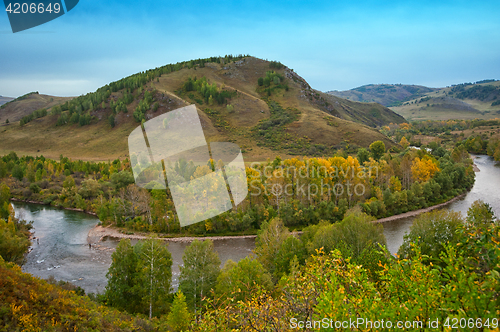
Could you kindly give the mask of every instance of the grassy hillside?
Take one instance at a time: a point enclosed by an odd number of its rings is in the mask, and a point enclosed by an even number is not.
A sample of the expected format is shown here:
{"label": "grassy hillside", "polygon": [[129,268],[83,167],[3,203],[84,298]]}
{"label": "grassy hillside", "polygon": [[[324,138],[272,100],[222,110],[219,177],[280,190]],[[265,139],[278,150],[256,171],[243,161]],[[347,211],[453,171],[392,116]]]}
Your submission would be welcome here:
{"label": "grassy hillside", "polygon": [[474,84],[470,83],[456,85],[425,94],[424,96],[404,102],[401,106],[395,107],[391,107],[392,110],[410,120],[436,120],[459,119],[472,119],[476,118],[485,119],[490,119],[500,117],[500,80],[494,82],[478,83]]}
{"label": "grassy hillside", "polygon": [[328,94],[354,101],[363,102],[374,102],[386,106],[394,106],[403,101],[410,100],[439,89],[416,85],[388,84],[369,84],[371,85],[366,85],[346,91],[329,91]]}
{"label": "grassy hillside", "polygon": [[71,99],[73,99],[68,97],[57,97],[40,94],[37,92],[30,93],[5,103],[0,108],[0,125],[5,125],[7,118],[10,123],[18,121],[25,116],[36,110],[45,108],[47,109]]}
{"label": "grassy hillside", "polygon": [[[128,153],[127,140],[129,133],[138,126],[142,118],[146,121],[163,113],[190,104],[196,105],[208,141],[232,141],[242,147],[246,160],[265,160],[278,154],[284,157],[295,155],[317,155],[330,154],[340,148],[346,149],[357,146],[367,147],[374,140],[383,140],[388,148],[394,144],[373,128],[392,122],[400,123],[405,121],[402,117],[380,105],[353,102],[327,95],[312,89],[306,81],[290,69],[277,62],[270,62],[252,57],[233,57],[200,59],[152,69],[109,84],[95,92],[55,106],[57,98],[38,95],[11,103],[0,112],[12,122],[0,128],[0,155],[13,150],[21,154],[40,155],[56,158],[61,154],[80,159],[104,160],[127,157]],[[48,116],[35,116],[22,126],[9,118],[18,119],[41,106],[30,106],[34,99],[41,98],[53,102],[44,106],[48,108]],[[212,99],[205,92],[210,88]],[[200,86],[198,90],[189,83]]]}

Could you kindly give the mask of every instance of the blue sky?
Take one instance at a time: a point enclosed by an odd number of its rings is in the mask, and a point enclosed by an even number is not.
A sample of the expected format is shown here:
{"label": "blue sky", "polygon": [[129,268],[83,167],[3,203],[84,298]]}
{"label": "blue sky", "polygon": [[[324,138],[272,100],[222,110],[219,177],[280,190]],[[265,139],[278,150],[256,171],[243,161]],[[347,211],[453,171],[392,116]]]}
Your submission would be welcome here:
{"label": "blue sky", "polygon": [[418,84],[435,87],[492,78],[500,79],[500,1],[335,1],[176,1],[80,0],[79,4],[70,12],[57,19],[26,31],[13,34],[5,12],[0,12],[0,95],[15,97],[31,91],[60,96],[72,96],[94,91],[100,86],[134,73],[170,63],[204,57],[229,54],[249,54],[261,58],[280,61],[293,69],[310,83],[312,87],[321,91],[350,89],[364,84],[389,83]]}

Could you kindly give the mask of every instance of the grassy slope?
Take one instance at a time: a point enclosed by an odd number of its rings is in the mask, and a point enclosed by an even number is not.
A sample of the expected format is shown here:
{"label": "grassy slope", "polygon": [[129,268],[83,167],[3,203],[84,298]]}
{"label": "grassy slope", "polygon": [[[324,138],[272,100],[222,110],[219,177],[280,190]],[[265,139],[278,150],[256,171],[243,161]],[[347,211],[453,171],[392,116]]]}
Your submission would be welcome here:
{"label": "grassy slope", "polygon": [[32,113],[33,111],[44,108],[49,108],[58,104],[62,103],[73,98],[69,97],[56,97],[47,95],[39,94],[31,94],[25,99],[18,102],[14,102],[7,105],[2,109],[0,109],[0,125],[4,125],[7,118],[11,123],[18,121],[23,117]]}
{"label": "grassy slope", "polygon": [[[500,105],[491,106],[491,101],[486,102],[475,99],[467,99],[461,100],[448,95],[453,88],[449,87],[428,93],[421,97],[413,99],[401,106],[390,108],[395,112],[403,116],[409,120],[436,120],[459,119],[475,119],[473,118],[490,119],[500,117]],[[500,86],[500,81],[492,83],[484,83],[479,85],[487,85]],[[426,97],[430,97],[430,100],[418,103],[419,100]],[[467,89],[471,88],[473,86],[468,86]]]}
{"label": "grassy slope", "polygon": [[387,84],[371,84],[345,91],[329,91],[328,94],[354,101],[365,102],[375,102],[385,106],[387,106],[395,102],[407,99],[412,99],[438,89],[415,85]]}
{"label": "grassy slope", "polygon": [[[211,82],[220,86],[224,84],[226,89],[239,91],[230,102],[234,107],[234,112],[229,113],[224,105],[215,105],[197,104],[203,128],[208,141],[233,141],[245,150],[245,161],[272,159],[277,153],[283,157],[289,157],[286,151],[280,150],[276,151],[263,146],[258,146],[252,134],[252,129],[262,120],[269,118],[270,112],[264,96],[256,91],[258,77],[264,76],[269,69],[269,62],[250,57],[236,63],[223,64],[209,63],[205,68],[185,69],[167,74],[147,84],[148,89],[156,88],[160,94],[156,96],[160,106],[157,112],[148,111],[145,118],[149,119],[163,113],[196,102],[189,98],[187,94],[179,94],[179,89],[189,77],[206,77]],[[301,113],[300,118],[287,126],[285,130],[294,137],[307,138],[310,142],[333,146],[341,144],[354,144],[365,147],[375,140],[384,140],[387,146],[394,145],[386,137],[365,124],[376,125],[392,122],[404,122],[402,118],[380,105],[357,103],[326,95],[311,89],[307,83],[289,69],[284,68],[277,71],[288,78],[289,91],[282,89],[273,93],[270,99],[279,103],[282,107],[298,109]],[[115,128],[111,128],[106,120],[111,112],[109,108],[95,110],[92,114],[98,121],[89,126],[68,125],[55,127],[57,116],[49,116],[34,120],[21,128],[17,122],[0,128],[0,154],[5,154],[12,150],[22,154],[47,156],[53,158],[58,158],[60,154],[74,158],[89,160],[105,160],[126,157],[128,153],[127,142],[128,134],[139,125],[134,120],[132,114],[138,102],[136,99],[128,108],[128,113],[118,113]],[[208,107],[219,112],[218,119],[211,118],[203,111]],[[227,121],[230,129],[222,129],[216,126],[215,120]],[[17,109],[24,109],[29,98],[16,105]],[[123,93],[119,91],[112,95],[119,97]],[[354,120],[362,123],[355,123],[347,120]]]}

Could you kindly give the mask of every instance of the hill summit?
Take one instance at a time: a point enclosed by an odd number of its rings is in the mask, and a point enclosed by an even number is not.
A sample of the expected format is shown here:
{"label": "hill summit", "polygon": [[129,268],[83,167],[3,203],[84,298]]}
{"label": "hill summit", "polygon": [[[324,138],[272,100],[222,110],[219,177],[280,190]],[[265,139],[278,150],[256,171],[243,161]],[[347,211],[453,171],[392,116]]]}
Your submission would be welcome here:
{"label": "hill summit", "polygon": [[347,100],[315,90],[300,76],[291,69],[279,62],[262,60],[254,57],[241,55],[199,59],[168,65],[132,75],[102,87],[95,92],[68,100],[64,100],[49,96],[44,108],[33,111],[28,105],[41,96],[33,94],[22,100],[14,101],[0,110],[0,117],[13,117],[18,113],[19,123],[4,124],[0,133],[0,138],[4,143],[2,154],[12,150],[23,153],[57,157],[61,154],[86,159],[104,160],[128,157],[127,137],[140,123],[164,113],[186,105],[195,104],[208,141],[228,141],[237,143],[243,150],[246,160],[262,160],[279,155],[283,156],[304,155],[311,156],[332,154],[338,149],[346,150],[359,146],[366,147],[375,140],[383,140],[389,148],[394,144],[374,128],[391,123],[403,123],[405,119],[378,103],[361,103]]}

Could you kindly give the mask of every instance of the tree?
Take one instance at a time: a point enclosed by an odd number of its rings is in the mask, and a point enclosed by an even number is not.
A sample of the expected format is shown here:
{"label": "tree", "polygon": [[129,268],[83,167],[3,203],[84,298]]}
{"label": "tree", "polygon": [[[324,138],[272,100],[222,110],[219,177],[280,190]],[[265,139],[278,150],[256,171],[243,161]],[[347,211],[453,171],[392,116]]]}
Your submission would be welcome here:
{"label": "tree", "polygon": [[12,176],[20,181],[22,181],[24,177],[24,172],[23,168],[19,165],[16,164],[12,170]]}
{"label": "tree", "polygon": [[360,148],[358,151],[357,156],[357,158],[360,164],[362,164],[367,161],[369,160],[369,155],[370,155],[368,150],[364,148]]}
{"label": "tree", "polygon": [[3,182],[0,186],[0,218],[7,219],[9,216],[9,207],[10,203],[9,201],[11,197],[10,188],[4,183]]}
{"label": "tree", "polygon": [[463,224],[463,219],[459,213],[445,210],[439,210],[422,214],[415,219],[410,229],[410,233],[405,235],[403,243],[398,251],[398,255],[402,258],[410,258],[414,256],[415,252],[412,246],[417,245],[422,255],[426,255],[433,259],[438,259],[440,254],[444,251],[444,246],[448,243],[457,243],[458,239],[457,230],[459,226]]}
{"label": "tree", "polygon": [[168,314],[167,321],[168,325],[175,331],[188,331],[189,327],[191,319],[192,319],[191,314],[188,310],[185,297],[183,293],[179,290],[176,294],[172,305],[170,313]]}
{"label": "tree", "polygon": [[406,138],[404,135],[401,139],[399,144],[405,149],[410,145],[410,143]]}
{"label": "tree", "polygon": [[107,274],[106,275],[108,281],[105,294],[108,304],[119,309],[133,313],[138,311],[141,305],[140,298],[136,292],[137,274],[137,270],[136,270],[138,261],[137,256],[130,242],[130,239],[121,239],[115,251],[112,255],[112,262]]}
{"label": "tree", "polygon": [[193,307],[196,319],[198,313],[198,309],[204,296],[208,296],[210,289],[214,288],[220,271],[220,261],[217,253],[213,249],[213,242],[210,240],[201,241],[195,240],[185,249],[183,257],[183,266],[180,267],[179,288],[186,296],[187,302]]}
{"label": "tree", "polygon": [[385,149],[385,144],[381,141],[376,141],[372,143],[371,143],[369,147],[371,153],[373,158],[376,160],[379,160],[385,152],[386,148]]}
{"label": "tree", "polygon": [[411,168],[412,173],[414,180],[423,183],[429,181],[433,177],[435,173],[440,171],[439,166],[438,168],[437,162],[427,155],[426,155],[421,159],[417,157],[413,160]]}
{"label": "tree", "polygon": [[261,77],[259,77],[258,80],[258,85],[261,86],[264,84],[264,79]]}
{"label": "tree", "polygon": [[115,119],[114,115],[110,115],[108,119],[108,121],[111,127],[114,128],[115,126]]}
{"label": "tree", "polygon": [[283,242],[290,236],[288,229],[284,226],[283,221],[279,218],[274,218],[269,222],[263,222],[262,224],[256,240],[256,247],[255,252],[259,260],[262,264],[271,274],[275,276],[277,268],[276,261],[277,255]]}
{"label": "tree", "polygon": [[138,261],[137,269],[139,282],[136,287],[143,300],[149,308],[149,318],[151,319],[153,314],[158,315],[166,312],[166,308],[167,298],[170,291],[172,275],[172,260],[171,255],[167,248],[166,244],[160,240],[151,238],[144,241],[140,241],[136,246]]}
{"label": "tree", "polygon": [[261,288],[271,292],[273,285],[271,276],[258,260],[253,259],[249,257],[246,257],[237,263],[229,259],[225,264],[217,280],[217,283],[215,289],[216,295],[222,299],[225,299],[230,297],[237,301],[244,301],[250,299],[255,292]]}
{"label": "tree", "polygon": [[471,206],[468,210],[466,219],[468,223],[476,227],[484,226],[488,226],[496,220],[494,213],[490,205],[486,203],[481,200],[476,200]]}
{"label": "tree", "polygon": [[9,262],[13,262],[21,266],[25,261],[25,255],[27,252],[30,242],[27,236],[21,230],[16,227],[16,221],[10,216],[8,222],[0,217],[0,255],[5,261]]}

